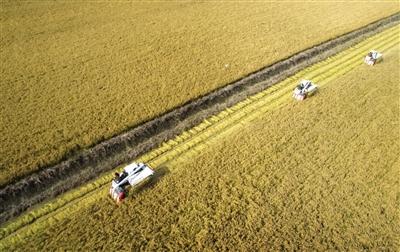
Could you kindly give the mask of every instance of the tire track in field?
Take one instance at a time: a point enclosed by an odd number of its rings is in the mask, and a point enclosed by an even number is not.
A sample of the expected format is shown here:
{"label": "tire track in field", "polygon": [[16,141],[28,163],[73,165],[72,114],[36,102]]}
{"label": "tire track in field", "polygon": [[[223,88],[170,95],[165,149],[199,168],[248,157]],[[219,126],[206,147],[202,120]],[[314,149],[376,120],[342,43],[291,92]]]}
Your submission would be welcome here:
{"label": "tire track in field", "polygon": [[[165,143],[161,147],[142,156],[138,161],[145,162],[156,168],[161,166],[177,158],[187,158],[206,148],[208,144],[227,134],[231,133],[243,124],[250,122],[261,114],[278,107],[291,100],[292,89],[300,78],[311,78],[321,87],[327,85],[329,81],[346,73],[363,63],[362,58],[368,50],[373,49],[384,51],[398,43],[398,32],[399,26],[395,26],[362,42],[355,46],[335,56],[304,70],[268,89],[259,93],[212,117],[190,130]],[[104,196],[113,172],[111,172],[91,183],[66,193],[58,198],[33,210],[2,227],[0,232],[1,240],[0,248],[6,244],[15,243],[32,233],[37,232],[73,213],[83,207],[90,205]]]}

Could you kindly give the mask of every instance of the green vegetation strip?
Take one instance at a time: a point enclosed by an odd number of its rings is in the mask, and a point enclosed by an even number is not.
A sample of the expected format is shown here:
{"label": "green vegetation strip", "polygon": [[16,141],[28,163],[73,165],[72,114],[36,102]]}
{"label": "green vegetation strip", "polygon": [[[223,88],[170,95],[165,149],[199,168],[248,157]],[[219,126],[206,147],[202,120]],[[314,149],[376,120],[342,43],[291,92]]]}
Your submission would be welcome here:
{"label": "green vegetation strip", "polygon": [[[169,161],[175,159],[184,153],[190,151],[198,151],[205,147],[204,143],[222,132],[227,132],[241,123],[251,121],[261,113],[276,107],[291,99],[291,92],[299,79],[304,78],[311,79],[321,86],[326,85],[329,81],[346,73],[362,63],[363,56],[371,49],[384,51],[398,43],[398,36],[399,26],[395,26],[362,42],[348,50],[306,69],[272,87],[245,100],[213,117],[209,118],[199,125],[162,145],[161,147],[142,156],[138,161],[149,163],[152,167],[157,168]],[[108,185],[113,175],[113,171],[102,176],[93,182],[65,194],[50,202],[38,207],[13,221],[6,224],[1,228],[1,241],[0,248],[10,243],[18,243],[18,241],[55,223],[83,207],[91,205],[97,199],[107,193]]]}

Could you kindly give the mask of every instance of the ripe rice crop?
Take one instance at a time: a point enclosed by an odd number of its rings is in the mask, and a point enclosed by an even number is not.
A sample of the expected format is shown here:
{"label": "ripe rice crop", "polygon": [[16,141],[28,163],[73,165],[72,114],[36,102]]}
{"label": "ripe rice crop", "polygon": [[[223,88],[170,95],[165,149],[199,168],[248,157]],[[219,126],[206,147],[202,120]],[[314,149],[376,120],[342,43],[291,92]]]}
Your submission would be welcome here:
{"label": "ripe rice crop", "polygon": [[14,178],[58,161],[69,154],[112,136],[215,89],[258,69],[301,50],[399,11],[398,2],[388,3],[348,3],[344,5],[335,3],[258,3],[142,2],[97,3],[73,2],[24,2],[4,1],[1,6],[1,52],[0,108],[1,116],[0,185],[4,185]]}
{"label": "ripe rice crop", "polygon": [[156,184],[135,194],[119,207],[104,194],[88,207],[83,207],[79,212],[24,240],[26,244],[16,244],[17,248],[34,245],[41,249],[71,249],[79,247],[85,250],[102,249],[162,249],[180,250],[184,249],[241,250],[252,249],[321,250],[398,250],[397,238],[399,218],[397,214],[399,180],[398,175],[400,150],[399,127],[399,77],[398,67],[400,47],[385,52],[384,62],[373,67],[363,65],[344,76],[325,84],[317,95],[302,102],[290,102],[251,121],[239,125],[236,130],[216,137],[207,144],[207,148],[192,152],[168,163],[163,167],[165,174]]}

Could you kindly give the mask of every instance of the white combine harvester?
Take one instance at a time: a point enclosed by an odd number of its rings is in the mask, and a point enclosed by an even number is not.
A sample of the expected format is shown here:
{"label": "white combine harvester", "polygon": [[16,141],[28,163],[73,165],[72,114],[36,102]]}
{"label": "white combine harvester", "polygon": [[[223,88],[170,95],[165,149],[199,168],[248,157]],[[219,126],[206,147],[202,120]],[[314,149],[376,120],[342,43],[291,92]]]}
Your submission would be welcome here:
{"label": "white combine harvester", "polygon": [[318,89],[318,87],[309,80],[302,80],[296,87],[293,92],[293,97],[297,100],[301,101],[314,94]]}
{"label": "white combine harvester", "polygon": [[141,183],[141,182],[154,175],[154,171],[148,166],[142,163],[133,163],[126,166],[120,174],[116,173],[111,185],[110,192],[111,197],[119,204],[127,195],[127,191],[126,187],[131,186],[135,186]]}
{"label": "white combine harvester", "polygon": [[371,50],[364,59],[364,62],[368,65],[372,66],[381,61],[382,61],[382,53],[380,53],[374,50]]}

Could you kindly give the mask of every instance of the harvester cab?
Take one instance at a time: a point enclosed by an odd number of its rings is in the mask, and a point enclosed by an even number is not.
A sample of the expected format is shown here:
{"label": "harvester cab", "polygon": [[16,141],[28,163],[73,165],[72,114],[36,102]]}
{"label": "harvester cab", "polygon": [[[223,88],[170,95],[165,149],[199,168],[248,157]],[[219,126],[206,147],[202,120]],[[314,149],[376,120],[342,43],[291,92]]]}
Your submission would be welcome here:
{"label": "harvester cab", "polygon": [[126,166],[120,174],[116,173],[116,177],[112,181],[110,190],[109,192],[112,198],[118,203],[122,202],[125,197],[126,197],[127,193],[127,186],[135,186],[139,184],[148,178],[155,174],[154,172],[149,166],[142,163],[133,163]]}
{"label": "harvester cab", "polygon": [[364,62],[368,65],[372,66],[381,61],[382,61],[382,53],[377,52],[379,51],[371,50],[364,59]]}
{"label": "harvester cab", "polygon": [[317,86],[309,80],[302,80],[296,87],[293,92],[293,96],[295,99],[300,101],[303,100],[312,95],[318,90],[318,86]]}

